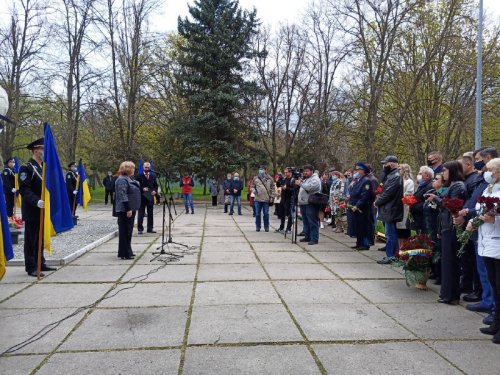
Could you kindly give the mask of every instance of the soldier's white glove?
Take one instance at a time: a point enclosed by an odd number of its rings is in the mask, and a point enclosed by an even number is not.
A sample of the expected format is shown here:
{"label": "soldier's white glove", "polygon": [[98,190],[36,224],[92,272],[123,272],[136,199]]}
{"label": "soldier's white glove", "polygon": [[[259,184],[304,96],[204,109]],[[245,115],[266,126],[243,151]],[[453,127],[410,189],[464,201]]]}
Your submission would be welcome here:
{"label": "soldier's white glove", "polygon": [[12,188],[11,192],[14,193],[16,193],[16,189],[14,188]]}
{"label": "soldier's white glove", "polygon": [[78,192],[79,191],[75,190],[73,192],[74,195],[78,194]]}
{"label": "soldier's white glove", "polygon": [[40,208],[44,208],[44,201],[42,200],[40,200],[37,202],[37,206]]}

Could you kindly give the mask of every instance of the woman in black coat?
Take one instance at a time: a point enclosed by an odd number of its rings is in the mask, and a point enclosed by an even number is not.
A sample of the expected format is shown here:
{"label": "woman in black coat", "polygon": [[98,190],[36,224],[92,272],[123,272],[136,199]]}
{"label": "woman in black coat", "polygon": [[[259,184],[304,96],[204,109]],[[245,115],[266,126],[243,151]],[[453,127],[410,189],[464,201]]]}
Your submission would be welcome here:
{"label": "woman in black coat", "polygon": [[120,174],[115,183],[115,191],[116,193],[114,207],[115,214],[118,218],[119,238],[118,253],[118,257],[122,259],[133,259],[135,255],[132,253],[131,242],[134,223],[136,211],[140,208],[141,200],[141,194],[139,182],[132,179],[136,165],[130,161],[125,161],[120,165],[119,174]]}
{"label": "woman in black coat", "polygon": [[424,195],[428,193],[431,190],[433,190],[432,181],[434,177],[434,172],[430,167],[426,166],[422,166],[419,170],[417,177],[417,181],[418,185],[416,190],[414,196],[417,202],[410,207],[410,211],[413,219],[412,228],[418,232],[416,233],[425,233],[424,208],[425,199]]}
{"label": "woman in black coat", "polygon": [[459,259],[457,255],[458,243],[451,213],[447,209],[443,207],[443,200],[447,198],[463,199],[464,203],[467,198],[467,190],[464,181],[462,166],[458,161],[450,161],[443,164],[443,170],[442,174],[446,190],[441,197],[433,194],[429,195],[429,200],[431,200],[440,207],[439,220],[441,239],[441,287],[439,303],[458,305],[460,297],[460,270]]}

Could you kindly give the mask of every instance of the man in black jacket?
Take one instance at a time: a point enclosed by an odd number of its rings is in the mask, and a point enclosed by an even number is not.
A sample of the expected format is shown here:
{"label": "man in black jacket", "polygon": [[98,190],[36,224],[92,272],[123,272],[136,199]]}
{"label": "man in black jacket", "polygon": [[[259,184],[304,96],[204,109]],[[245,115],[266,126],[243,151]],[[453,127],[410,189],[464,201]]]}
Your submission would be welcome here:
{"label": "man in black jacket", "polygon": [[112,205],[114,202],[115,182],[116,180],[113,175],[111,171],[107,171],[107,175],[103,180],[103,184],[105,188],[105,203],[107,206],[108,202],[108,196],[110,197],[111,203]]}
{"label": "man in black jacket", "polygon": [[376,262],[380,264],[389,264],[393,262],[396,254],[399,247],[396,228],[396,222],[401,221],[404,215],[404,209],[402,201],[403,195],[403,180],[398,170],[398,161],[397,156],[389,155],[381,162],[384,168],[385,180],[381,193],[376,199],[374,204],[378,209],[378,216],[385,224],[386,250],[386,256],[381,260]]}
{"label": "man in black jacket", "polygon": [[140,184],[141,194],[142,192],[141,205],[138,214],[138,234],[142,234],[144,230],[143,223],[144,218],[146,209],[147,207],[147,233],[156,233],[153,229],[153,218],[154,198],[158,190],[158,186],[156,178],[154,174],[150,170],[150,162],[145,162],[143,166],[143,173],[137,176],[137,180]]}
{"label": "man in black jacket", "polygon": [[[292,208],[294,193],[299,190],[296,189],[295,180],[293,177],[291,168],[287,167],[284,171],[284,179],[279,183],[281,184],[276,186],[281,187],[281,202],[283,214],[280,218],[281,221],[279,229],[275,231],[281,233],[291,234],[291,230],[293,223],[293,219]],[[287,219],[287,224],[285,230],[285,219]]]}
{"label": "man in black jacket", "polygon": [[233,215],[234,213],[234,206],[235,202],[237,203],[238,211],[238,215],[242,215],[241,206],[241,193],[243,189],[243,181],[240,180],[239,175],[238,173],[234,173],[233,180],[231,183],[230,188],[231,196],[230,211],[229,215]]}
{"label": "man in black jacket", "polygon": [[70,206],[72,211],[72,215],[75,216],[76,210],[76,201],[78,190],[77,182],[77,178],[78,174],[76,164],[75,162],[70,162],[68,165],[68,171],[66,174],[66,188]]}
{"label": "man in black jacket", "polygon": [[13,214],[15,196],[16,192],[15,183],[15,175],[13,171],[14,166],[15,162],[14,158],[8,158],[5,164],[5,168],[2,173],[3,191],[5,197],[7,214],[8,217],[12,217],[14,213]]}

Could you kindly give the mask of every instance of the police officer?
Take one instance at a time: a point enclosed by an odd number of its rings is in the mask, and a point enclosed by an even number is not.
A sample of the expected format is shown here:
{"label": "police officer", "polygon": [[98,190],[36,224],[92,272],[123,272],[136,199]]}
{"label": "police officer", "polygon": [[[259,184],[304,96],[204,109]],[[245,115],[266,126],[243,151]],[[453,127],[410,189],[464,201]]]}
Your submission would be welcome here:
{"label": "police officer", "polygon": [[355,172],[353,177],[358,180],[351,189],[349,202],[353,215],[353,220],[354,232],[357,238],[356,245],[351,248],[359,250],[369,250],[370,244],[370,238],[372,222],[372,208],[375,196],[372,183],[367,175],[370,171],[369,167],[362,162],[358,162],[355,167]]}
{"label": "police officer", "polygon": [[153,214],[154,200],[158,190],[158,186],[157,182],[156,177],[150,169],[150,162],[145,162],[143,166],[143,173],[137,176],[137,180],[140,184],[141,193],[141,205],[138,214],[138,220],[137,224],[138,230],[138,234],[142,234],[144,230],[143,223],[145,213],[147,208],[147,233],[157,233],[153,229]]}
{"label": "police officer", "polygon": [[[41,198],[42,182],[42,168],[44,148],[44,137],[29,144],[27,148],[32,151],[33,157],[27,162],[21,166],[19,173],[20,192],[22,197],[22,216],[25,223],[24,247],[25,267],[26,272],[31,276],[36,277],[36,273],[38,256],[39,232],[40,226],[40,211],[44,206],[44,202]],[[41,268],[42,271],[53,271],[57,269],[49,267],[45,264],[45,259],[42,251]],[[45,276],[42,272],[39,276]]]}
{"label": "police officer", "polygon": [[68,171],[65,178],[66,184],[67,193],[69,201],[70,206],[72,211],[72,215],[75,216],[76,210],[76,200],[78,191],[77,184],[77,178],[78,174],[76,165],[75,161],[68,164]]}
{"label": "police officer", "polygon": [[3,191],[5,197],[7,213],[8,218],[13,216],[14,202],[16,192],[15,183],[15,175],[13,171],[14,165],[15,163],[14,158],[8,158],[5,164],[6,166],[2,173]]}

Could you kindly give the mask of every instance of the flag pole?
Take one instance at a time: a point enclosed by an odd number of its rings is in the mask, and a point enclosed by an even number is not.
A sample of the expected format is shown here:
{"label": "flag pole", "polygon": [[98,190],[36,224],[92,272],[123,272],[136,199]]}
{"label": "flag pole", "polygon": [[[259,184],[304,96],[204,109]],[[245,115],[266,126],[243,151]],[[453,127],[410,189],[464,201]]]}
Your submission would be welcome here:
{"label": "flag pole", "polygon": [[79,187],[80,181],[80,175],[77,176],[76,185],[76,190],[78,190],[78,193],[74,196],[72,208],[72,216],[75,216],[76,204],[78,196],[80,189],[80,185]]}
{"label": "flag pole", "polygon": [[[38,246],[37,269],[37,280],[40,280],[41,268],[42,259],[43,243],[43,239],[44,217],[44,212],[45,208],[44,207],[40,209],[40,216],[39,237]],[[42,185],[41,200],[45,203],[45,196],[46,188],[45,184],[46,176],[46,166],[44,162],[42,172]]]}

